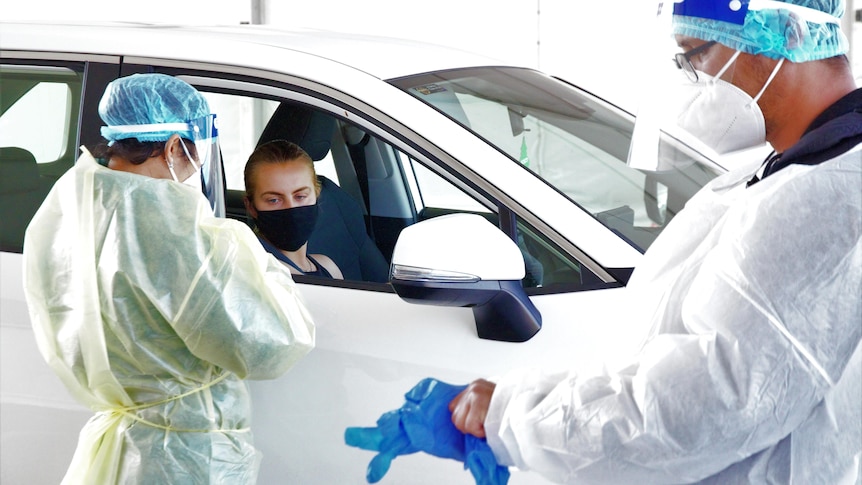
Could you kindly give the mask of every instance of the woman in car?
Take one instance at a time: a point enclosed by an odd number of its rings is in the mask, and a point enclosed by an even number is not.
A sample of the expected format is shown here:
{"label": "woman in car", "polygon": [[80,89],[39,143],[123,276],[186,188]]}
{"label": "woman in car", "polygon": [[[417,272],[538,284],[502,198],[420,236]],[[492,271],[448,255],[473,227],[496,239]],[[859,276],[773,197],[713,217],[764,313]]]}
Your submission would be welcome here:
{"label": "woman in car", "polygon": [[189,84],[168,75],[144,74],[117,79],[108,86],[99,106],[106,141],[101,164],[84,148],[74,168],[59,179],[27,229],[24,247],[24,278],[27,301],[40,351],[74,396],[97,413],[81,431],[78,446],[62,484],[254,484],[261,458],[249,431],[251,406],[246,378],[262,379],[279,377],[314,346],[314,327],[288,271],[265,253],[248,227],[236,221],[216,217],[200,190],[181,183],[199,177],[200,166],[219,161],[214,119],[205,98]]}
{"label": "woman in car", "polygon": [[255,230],[264,248],[290,268],[291,273],[343,279],[341,271],[332,259],[323,254],[307,254],[307,242],[317,222],[319,208],[316,202],[322,188],[310,157],[299,145],[283,140],[274,140],[258,147],[249,157],[244,173],[246,192],[245,205],[248,213],[255,223]]}

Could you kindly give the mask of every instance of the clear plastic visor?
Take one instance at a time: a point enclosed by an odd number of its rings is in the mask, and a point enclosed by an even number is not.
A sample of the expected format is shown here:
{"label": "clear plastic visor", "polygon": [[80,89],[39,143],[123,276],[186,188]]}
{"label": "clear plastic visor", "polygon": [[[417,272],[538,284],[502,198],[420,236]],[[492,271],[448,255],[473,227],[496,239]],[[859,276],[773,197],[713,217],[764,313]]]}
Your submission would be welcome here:
{"label": "clear plastic visor", "polygon": [[208,198],[216,216],[223,217],[225,213],[224,190],[224,177],[219,144],[217,119],[215,114],[211,114],[186,122],[145,124],[146,125],[118,125],[103,127],[103,136],[109,136],[113,139],[136,138],[148,139],[148,135],[166,139],[172,134],[178,134],[181,138],[193,141],[195,152],[189,154],[200,169],[202,193]]}
{"label": "clear plastic visor", "polygon": [[[757,102],[768,89],[786,60],[840,53],[840,39],[817,38],[840,20],[836,16],[804,6],[771,0],[676,0],[659,3],[658,9],[645,12],[645,19],[654,16],[639,35],[638,50],[634,57],[641,63],[636,72],[644,73],[639,80],[640,93],[635,127],[628,157],[629,166],[643,170],[663,170],[667,157],[662,157],[662,132],[720,163],[719,158],[731,159],[750,150],[766,149],[764,121]],[[745,79],[746,93],[737,87],[742,83],[736,68],[740,52],[752,54],[762,52],[764,56],[777,60],[775,68],[761,79]],[[787,31],[801,34],[799,45],[784,45]],[[679,26],[688,26],[683,30],[693,37],[673,37]],[[772,25],[782,19],[792,25]],[[691,19],[704,19],[704,23],[693,23]],[[761,25],[763,19],[771,19],[772,23]],[[830,51],[833,40],[835,52]]]}
{"label": "clear plastic visor", "polygon": [[[678,46],[671,29],[673,3],[659,4],[658,15],[644,26],[639,51],[634,57],[640,64],[636,66],[637,72],[649,74],[640,76],[636,119],[627,161],[628,165],[636,169],[649,172],[661,172],[671,170],[687,162],[677,153],[670,153],[668,139],[688,146],[714,160],[717,154],[706,145],[680,128],[674,121],[676,113],[681,110],[681,99],[688,86],[697,82],[698,72],[682,48]],[[692,55],[697,56],[710,53],[714,48],[713,44]]]}
{"label": "clear plastic visor", "polygon": [[193,140],[198,154],[198,161],[201,168],[200,172],[202,192],[207,198],[216,216],[225,217],[225,197],[224,193],[225,183],[219,143],[217,123],[215,113],[189,123],[193,128],[195,135],[201,135]]}

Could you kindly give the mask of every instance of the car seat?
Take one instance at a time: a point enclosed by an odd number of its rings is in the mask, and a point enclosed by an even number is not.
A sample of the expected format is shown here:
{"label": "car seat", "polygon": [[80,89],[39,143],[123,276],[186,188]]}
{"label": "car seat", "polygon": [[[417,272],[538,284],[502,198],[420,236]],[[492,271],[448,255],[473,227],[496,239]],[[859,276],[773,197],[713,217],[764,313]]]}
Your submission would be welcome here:
{"label": "car seat", "polygon": [[[356,200],[334,182],[323,176],[319,176],[322,187],[318,202],[320,212],[316,226],[308,242],[308,253],[313,254],[323,254],[330,257],[338,266],[346,280],[354,280],[376,282],[388,282],[388,265],[382,254],[367,232],[363,209]],[[314,161],[322,160],[330,150],[333,136],[336,128],[336,121],[332,116],[297,103],[282,102],[271,117],[259,138],[258,145],[277,139],[282,139],[296,143],[305,150]]]}
{"label": "car seat", "polygon": [[0,147],[0,250],[18,252],[22,251],[24,234],[26,227],[50,190],[51,184],[42,180],[36,160],[32,153],[19,147]]}

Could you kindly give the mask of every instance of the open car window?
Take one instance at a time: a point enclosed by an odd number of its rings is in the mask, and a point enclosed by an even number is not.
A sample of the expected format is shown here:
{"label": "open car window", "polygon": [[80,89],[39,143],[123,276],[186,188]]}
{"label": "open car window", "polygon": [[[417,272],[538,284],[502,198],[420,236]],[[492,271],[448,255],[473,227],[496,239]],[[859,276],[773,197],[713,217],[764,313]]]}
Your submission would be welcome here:
{"label": "open car window", "polygon": [[[228,216],[250,224],[243,202],[244,190],[243,172],[246,160],[262,138],[269,136],[280,112],[293,105],[306,116],[328,118],[332,129],[327,132],[325,150],[320,150],[320,138],[316,142],[315,168],[319,176],[328,179],[361,213],[363,228],[388,264],[401,230],[422,220],[455,212],[478,213],[500,227],[496,203],[480,197],[460,186],[433,160],[419,159],[406,153],[377,133],[372,133],[352,122],[321,109],[292,100],[260,96],[246,92],[229,93],[222,89],[218,92],[204,92],[218,116],[220,125],[220,141],[225,168]],[[592,273],[522,220],[518,219],[516,241],[524,256],[527,275],[523,281],[526,288],[549,288],[561,285],[567,290],[593,288],[598,280]],[[302,145],[302,140],[288,139]],[[356,281],[369,282],[361,276]],[[284,133],[294,133],[287,128]]]}

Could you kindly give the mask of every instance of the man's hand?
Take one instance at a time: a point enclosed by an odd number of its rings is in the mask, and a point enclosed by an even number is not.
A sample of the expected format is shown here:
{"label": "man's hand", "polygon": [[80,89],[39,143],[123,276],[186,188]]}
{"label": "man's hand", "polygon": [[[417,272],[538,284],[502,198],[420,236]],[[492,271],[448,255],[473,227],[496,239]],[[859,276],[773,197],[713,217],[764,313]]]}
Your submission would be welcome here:
{"label": "man's hand", "polygon": [[405,395],[405,403],[401,408],[385,413],[378,419],[376,428],[348,427],[345,432],[345,444],[377,453],[368,466],[366,477],[369,483],[375,483],[385,475],[395,457],[421,451],[437,457],[461,461],[474,477],[477,485],[506,485],[509,477],[509,468],[498,465],[492,451],[485,440],[459,432],[453,424],[448,406],[466,386],[455,386],[430,378],[421,381]]}
{"label": "man's hand", "polygon": [[478,379],[470,384],[449,403],[449,409],[452,414],[452,422],[458,430],[466,434],[470,434],[479,438],[486,438],[484,422],[488,412],[492,395],[496,386],[493,382],[482,379]]}

